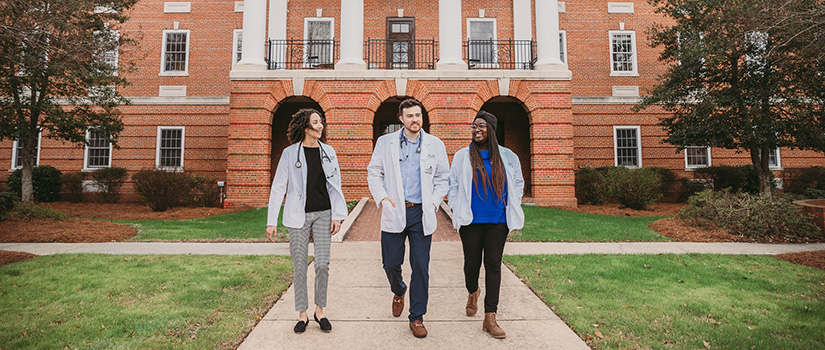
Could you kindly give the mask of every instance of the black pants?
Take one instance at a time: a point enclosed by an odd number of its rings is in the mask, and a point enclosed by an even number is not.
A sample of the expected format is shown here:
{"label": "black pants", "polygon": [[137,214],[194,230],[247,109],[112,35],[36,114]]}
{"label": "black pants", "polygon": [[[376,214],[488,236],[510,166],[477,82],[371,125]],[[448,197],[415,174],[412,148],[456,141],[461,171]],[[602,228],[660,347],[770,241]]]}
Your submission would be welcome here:
{"label": "black pants", "polygon": [[480,269],[483,260],[486,275],[485,282],[486,286],[484,302],[485,313],[491,312],[496,313],[498,304],[501,280],[501,263],[504,247],[509,230],[506,223],[493,224],[489,223],[479,223],[462,226],[459,230],[464,253],[464,266],[465,282],[468,293],[472,293],[479,289],[478,284]]}

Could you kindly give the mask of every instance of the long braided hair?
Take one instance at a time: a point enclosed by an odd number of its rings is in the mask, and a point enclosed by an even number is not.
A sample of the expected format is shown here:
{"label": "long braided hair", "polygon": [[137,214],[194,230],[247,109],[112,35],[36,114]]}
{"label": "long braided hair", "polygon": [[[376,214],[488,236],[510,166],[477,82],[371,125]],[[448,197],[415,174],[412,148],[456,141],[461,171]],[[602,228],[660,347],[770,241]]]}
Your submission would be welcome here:
{"label": "long braided hair", "polygon": [[[485,111],[479,111],[475,119],[483,118],[487,123],[487,146],[490,158],[492,179],[488,178],[484,163],[480,153],[480,149],[476,142],[472,141],[469,147],[469,154],[471,166],[473,170],[473,182],[475,185],[475,189],[479,196],[486,199],[488,194],[487,191],[488,185],[492,180],[492,186],[496,196],[496,201],[504,201],[504,197],[506,189],[506,179],[505,170],[499,150],[499,145],[497,140],[495,126],[491,124],[488,120],[495,120],[495,116]],[[484,190],[484,196],[482,197],[479,188],[479,184]]]}

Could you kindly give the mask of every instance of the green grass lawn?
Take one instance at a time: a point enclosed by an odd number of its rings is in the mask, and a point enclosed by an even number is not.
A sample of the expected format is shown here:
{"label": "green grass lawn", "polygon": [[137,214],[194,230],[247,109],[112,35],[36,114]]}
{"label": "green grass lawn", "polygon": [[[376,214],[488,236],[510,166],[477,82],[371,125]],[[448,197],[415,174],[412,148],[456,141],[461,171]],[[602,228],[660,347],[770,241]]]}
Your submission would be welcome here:
{"label": "green grass lawn", "polygon": [[[201,240],[218,241],[266,241],[266,224],[267,208],[258,208],[239,212],[203,218],[183,220],[110,220],[112,221],[129,225],[138,230],[137,235],[129,240],[136,241],[197,241]],[[275,241],[288,242],[287,228],[281,224],[281,216],[279,216],[278,234]]]}
{"label": "green grass lawn", "polygon": [[660,235],[648,227],[653,222],[663,217],[621,217],[582,213],[551,208],[532,206],[523,206],[526,218],[524,228],[519,231],[511,233],[510,239],[514,241],[569,242],[607,242],[630,241],[670,241],[668,237]]}
{"label": "green grass lawn", "polygon": [[542,299],[590,345],[602,349],[825,349],[825,271],[794,264],[771,257],[757,256],[690,255],[615,255],[505,256],[504,260]]}
{"label": "green grass lawn", "polygon": [[105,349],[115,348],[148,349],[187,348],[192,349],[233,349],[287,288],[291,281],[291,259],[281,256],[173,256],[167,255],[123,256],[82,254],[43,256],[16,263],[0,266],[0,314],[4,315],[0,327],[0,349],[69,349],[82,348]]}

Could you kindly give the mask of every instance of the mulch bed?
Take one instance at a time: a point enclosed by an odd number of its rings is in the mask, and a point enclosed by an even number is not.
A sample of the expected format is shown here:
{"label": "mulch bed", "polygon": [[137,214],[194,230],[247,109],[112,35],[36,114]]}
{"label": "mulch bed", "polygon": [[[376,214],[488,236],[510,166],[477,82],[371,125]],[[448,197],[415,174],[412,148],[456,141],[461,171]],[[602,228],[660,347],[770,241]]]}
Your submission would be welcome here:
{"label": "mulch bed", "polygon": [[825,270],[825,250],[821,251],[811,251],[805,252],[787,253],[776,255],[777,258],[791,262],[797,264],[811,267],[823,270]]}
{"label": "mulch bed", "polygon": [[8,251],[0,250],[0,266],[10,263],[16,262],[28,259],[38,255],[22,252],[12,251]]}
{"label": "mulch bed", "polygon": [[756,242],[748,237],[730,234],[726,229],[709,229],[691,226],[674,217],[670,217],[654,221],[649,227],[658,233],[680,242]]}
{"label": "mulch bed", "polygon": [[672,216],[679,212],[685,205],[685,203],[656,203],[652,205],[646,210],[637,210],[626,208],[620,208],[618,203],[609,203],[602,205],[594,205],[580,204],[575,208],[563,208],[565,209],[585,213],[615,216],[644,217],[653,216]]}
{"label": "mulch bed", "polygon": [[250,207],[227,208],[187,207],[173,208],[164,212],[154,212],[147,206],[137,203],[109,203],[87,202],[74,203],[66,202],[54,202],[41,204],[65,213],[74,219],[59,221],[48,219],[35,220],[27,221],[13,218],[0,222],[0,242],[45,242],[84,243],[120,241],[133,237],[137,231],[126,225],[100,220],[79,219],[82,218],[93,218],[113,220],[180,220],[206,217],[245,210]]}
{"label": "mulch bed", "polygon": [[138,203],[110,203],[88,202],[70,203],[72,202],[55,202],[45,204],[72,217],[93,218],[97,218],[115,220],[180,220],[206,217],[236,212],[248,209],[251,207],[218,208],[208,207],[176,207],[163,212],[154,212],[148,206]]}
{"label": "mulch bed", "polygon": [[29,221],[13,218],[0,222],[0,242],[12,242],[16,243],[33,242],[87,243],[121,241],[133,237],[137,231],[126,225],[105,221],[82,219],[57,220],[47,219],[33,220]]}

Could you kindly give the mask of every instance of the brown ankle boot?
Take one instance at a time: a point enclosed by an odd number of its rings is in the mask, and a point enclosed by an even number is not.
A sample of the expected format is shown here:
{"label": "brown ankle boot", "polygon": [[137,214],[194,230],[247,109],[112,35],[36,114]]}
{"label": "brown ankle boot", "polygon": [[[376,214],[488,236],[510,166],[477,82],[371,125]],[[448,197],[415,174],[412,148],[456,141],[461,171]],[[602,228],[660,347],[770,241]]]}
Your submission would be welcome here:
{"label": "brown ankle boot", "polygon": [[480,288],[473,293],[469,293],[468,299],[466,307],[466,313],[468,317],[474,316],[475,315],[477,311],[477,307],[478,299],[480,292]]}
{"label": "brown ankle boot", "polygon": [[506,336],[505,332],[500,328],[496,321],[496,313],[485,313],[485,316],[483,324],[483,331],[488,332],[496,339],[504,339]]}

